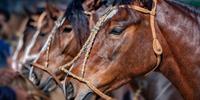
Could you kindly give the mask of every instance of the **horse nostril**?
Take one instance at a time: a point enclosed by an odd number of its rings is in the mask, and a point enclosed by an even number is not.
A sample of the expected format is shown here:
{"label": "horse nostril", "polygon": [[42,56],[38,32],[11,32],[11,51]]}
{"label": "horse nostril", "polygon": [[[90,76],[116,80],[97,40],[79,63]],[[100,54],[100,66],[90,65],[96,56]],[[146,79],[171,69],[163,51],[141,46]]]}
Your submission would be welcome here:
{"label": "horse nostril", "polygon": [[73,86],[71,82],[69,82],[68,84],[67,82],[66,89],[66,96],[68,100],[71,100],[73,98],[74,90]]}
{"label": "horse nostril", "polygon": [[49,93],[55,89],[56,89],[57,86],[55,82],[51,76],[49,77],[44,81],[41,81],[39,85],[39,88],[43,90],[42,91],[46,93],[47,95]]}

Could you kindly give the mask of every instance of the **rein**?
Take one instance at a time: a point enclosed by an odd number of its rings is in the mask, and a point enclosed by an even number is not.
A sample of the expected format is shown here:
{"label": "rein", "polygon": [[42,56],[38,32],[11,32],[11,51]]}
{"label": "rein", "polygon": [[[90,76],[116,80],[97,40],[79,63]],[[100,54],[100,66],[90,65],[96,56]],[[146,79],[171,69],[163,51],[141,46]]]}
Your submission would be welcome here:
{"label": "rein", "polygon": [[[90,89],[104,99],[109,100],[113,99],[102,92],[91,83],[88,80],[84,79],[85,68],[90,52],[92,47],[95,40],[95,38],[100,29],[103,25],[109,18],[107,17],[117,8],[114,6],[112,7],[106,11],[106,12],[98,21],[92,30],[90,35],[89,37],[83,46],[80,51],[75,58],[68,63],[59,67],[60,70],[66,73],[66,74],[79,81],[86,84]],[[157,58],[157,62],[155,67],[148,73],[146,74],[148,74],[156,69],[159,65],[161,61],[161,56],[163,52],[160,42],[159,42],[156,34],[155,25],[155,19],[157,3],[157,0],[153,0],[154,4],[153,8],[150,10],[138,6],[132,5],[127,7],[130,8],[146,14],[150,14],[150,23],[153,39],[153,44],[152,42],[153,48],[153,50]],[[85,53],[84,60],[82,66],[82,71],[81,69],[82,77],[72,74],[71,71],[73,67],[73,63],[80,58],[80,57],[82,53]],[[125,5],[120,5],[122,6],[118,6],[121,8],[125,7]],[[67,69],[65,68],[69,66],[71,66],[68,71]],[[114,16],[115,14],[111,15]]]}
{"label": "rein", "polygon": [[[65,16],[64,18],[62,14],[62,16],[58,18],[55,22],[55,24],[51,31],[49,36],[47,40],[39,53],[39,56],[36,58],[31,66],[33,67],[31,67],[32,71],[31,69],[30,74],[31,75],[33,71],[33,68],[36,68],[41,70],[47,73],[48,75],[49,73],[49,76],[46,83],[47,83],[48,86],[48,84],[50,81],[50,80],[54,79],[55,83],[61,88],[62,88],[62,84],[58,77],[54,76],[56,75],[54,74],[60,70],[55,70],[57,71],[53,72],[48,68],[49,62],[49,55],[51,44],[55,37],[55,33],[56,33],[58,28],[64,23],[65,19]],[[47,56],[46,58],[45,65],[45,66],[40,65],[35,62],[39,59],[40,55],[44,52],[45,52]],[[55,90],[53,89],[57,87],[55,87],[52,89],[50,90]],[[46,49],[46,53],[45,51]]]}

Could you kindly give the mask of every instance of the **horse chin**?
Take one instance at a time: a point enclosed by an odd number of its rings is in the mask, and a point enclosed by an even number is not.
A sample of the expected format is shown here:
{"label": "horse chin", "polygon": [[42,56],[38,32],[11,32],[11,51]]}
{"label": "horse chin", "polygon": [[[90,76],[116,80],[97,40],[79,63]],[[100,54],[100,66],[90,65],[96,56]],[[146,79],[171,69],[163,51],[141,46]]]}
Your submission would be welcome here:
{"label": "horse chin", "polygon": [[95,100],[96,96],[95,94],[91,92],[87,92],[87,93],[80,94],[76,96],[74,100]]}
{"label": "horse chin", "polygon": [[87,93],[83,99],[84,100],[95,100],[96,96],[96,95],[93,94],[95,93],[90,92],[88,93]]}

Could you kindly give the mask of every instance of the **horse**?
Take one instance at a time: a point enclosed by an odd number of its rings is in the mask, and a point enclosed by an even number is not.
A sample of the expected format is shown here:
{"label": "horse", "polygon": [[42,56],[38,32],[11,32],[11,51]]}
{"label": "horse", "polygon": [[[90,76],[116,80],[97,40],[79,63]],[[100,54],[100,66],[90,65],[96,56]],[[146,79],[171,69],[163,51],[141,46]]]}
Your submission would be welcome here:
{"label": "horse", "polygon": [[[35,74],[40,75],[40,73],[36,73],[30,74],[30,71],[33,70],[29,67],[33,61],[34,62],[37,59],[45,44],[49,37],[50,33],[52,29],[55,25],[55,23],[54,23],[63,11],[60,10],[50,4],[47,4],[45,10],[37,12],[31,15],[29,19],[25,25],[26,27],[21,30],[20,32],[23,33],[20,37],[18,44],[13,55],[9,60],[10,64],[14,70],[17,71],[25,77],[32,81],[34,85],[35,85],[39,84],[40,76],[35,76],[37,75]],[[42,91],[48,96],[51,96],[51,100],[52,99],[59,97],[61,99],[65,98],[64,97],[59,89],[54,89],[51,93],[46,91]],[[41,89],[40,87],[37,88]]]}
{"label": "horse", "polygon": [[[58,70],[58,66],[62,65],[67,62],[71,60],[76,55],[89,35],[86,33],[89,33],[89,27],[87,17],[84,12],[83,8],[81,6],[81,2],[77,2],[73,1],[74,2],[68,2],[70,3],[65,12],[64,16],[66,19],[63,24],[58,29],[49,46],[49,49],[47,49],[42,53],[41,54],[39,58],[36,62],[36,63],[47,67],[45,68],[44,66],[44,68],[49,70],[58,77],[61,76],[58,80],[63,80],[64,73],[61,73],[61,75],[57,75],[56,72]],[[55,82],[51,80],[51,75],[43,73],[39,86],[44,89],[47,89],[44,91],[46,91],[53,86],[55,86]],[[40,71],[36,69],[35,72],[36,72]],[[79,21],[79,20],[83,20],[84,21]],[[65,91],[65,88],[62,90]],[[41,70],[40,73],[42,73]],[[47,53],[48,50],[48,55]]]}
{"label": "horse", "polygon": [[[107,93],[127,83],[135,77],[147,75],[150,72],[155,70],[162,73],[165,77],[171,81],[173,85],[177,88],[183,97],[188,100],[189,99],[195,100],[200,98],[199,75],[198,59],[199,49],[198,51],[199,31],[200,33],[199,24],[200,20],[199,14],[199,10],[179,2],[180,1],[164,0],[154,0],[150,2],[154,5],[150,9],[147,5],[152,5],[137,1],[132,2],[124,2],[125,6],[112,7],[108,10],[105,10],[105,14],[99,22],[97,22],[97,27],[92,31],[96,32],[97,36],[93,35],[93,38],[88,39],[89,42],[85,46],[87,53],[84,55],[79,56],[85,60],[79,59],[73,64],[73,69],[69,71],[63,67],[61,70],[69,74],[70,78],[68,79],[73,87],[73,93],[67,95],[72,95],[77,99],[83,99],[90,93],[94,92],[108,99],[101,91]],[[136,6],[142,4],[146,9]],[[102,26],[101,21],[105,22]],[[151,43],[154,39],[154,44]],[[148,17],[150,13],[151,18]],[[182,24],[179,24],[181,20]],[[151,22],[148,21],[151,19]],[[153,40],[152,38],[153,33]]]}

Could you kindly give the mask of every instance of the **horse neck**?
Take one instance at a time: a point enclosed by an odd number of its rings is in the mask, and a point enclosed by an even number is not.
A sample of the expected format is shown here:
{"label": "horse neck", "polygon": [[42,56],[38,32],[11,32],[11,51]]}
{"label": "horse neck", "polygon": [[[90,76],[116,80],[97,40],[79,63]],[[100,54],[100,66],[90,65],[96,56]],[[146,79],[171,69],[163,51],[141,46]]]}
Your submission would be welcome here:
{"label": "horse neck", "polygon": [[160,71],[177,87],[183,96],[187,99],[196,99],[200,97],[200,88],[199,83],[200,85],[199,77],[200,79],[200,67],[199,69],[200,61],[199,57],[200,55],[200,42],[199,44],[200,38],[200,20],[199,22],[200,16],[198,15],[190,12],[185,10],[182,10],[185,8],[179,8],[179,7],[175,5],[169,4],[170,1],[163,1],[158,3],[156,21],[161,34],[158,34],[159,37],[163,48],[163,55],[162,62],[160,67]]}

